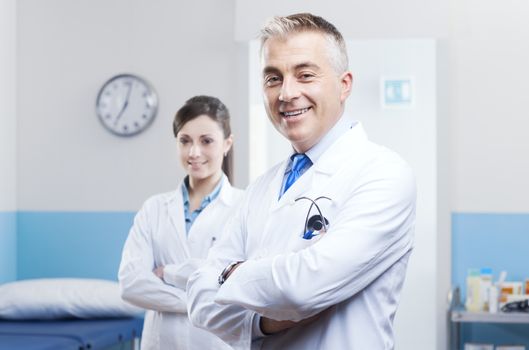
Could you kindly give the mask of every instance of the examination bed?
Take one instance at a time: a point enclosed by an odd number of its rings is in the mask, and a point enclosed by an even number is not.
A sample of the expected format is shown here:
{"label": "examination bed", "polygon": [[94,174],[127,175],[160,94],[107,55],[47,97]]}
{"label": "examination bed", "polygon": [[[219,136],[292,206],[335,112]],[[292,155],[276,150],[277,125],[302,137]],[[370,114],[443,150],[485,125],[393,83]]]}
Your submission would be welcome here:
{"label": "examination bed", "polygon": [[118,345],[122,346],[129,341],[133,347],[141,335],[143,323],[143,318],[134,318],[77,319],[32,321],[16,321],[0,320],[0,350],[59,350],[63,349],[84,350],[88,349],[92,350],[103,349]]}

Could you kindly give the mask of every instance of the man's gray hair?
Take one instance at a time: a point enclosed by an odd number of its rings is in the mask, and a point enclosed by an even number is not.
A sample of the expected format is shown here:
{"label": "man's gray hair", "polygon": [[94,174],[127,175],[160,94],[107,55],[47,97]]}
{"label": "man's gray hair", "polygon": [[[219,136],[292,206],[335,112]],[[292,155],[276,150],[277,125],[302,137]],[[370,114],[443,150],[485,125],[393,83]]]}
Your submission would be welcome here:
{"label": "man's gray hair", "polygon": [[312,31],[324,34],[329,43],[329,58],[331,63],[334,67],[338,74],[342,74],[348,70],[348,57],[345,42],[342,35],[335,26],[321,17],[308,13],[299,13],[287,16],[276,16],[268,20],[268,21],[262,29],[260,33],[261,45],[261,50],[267,40],[273,37],[285,38],[292,33],[297,33],[305,31]]}

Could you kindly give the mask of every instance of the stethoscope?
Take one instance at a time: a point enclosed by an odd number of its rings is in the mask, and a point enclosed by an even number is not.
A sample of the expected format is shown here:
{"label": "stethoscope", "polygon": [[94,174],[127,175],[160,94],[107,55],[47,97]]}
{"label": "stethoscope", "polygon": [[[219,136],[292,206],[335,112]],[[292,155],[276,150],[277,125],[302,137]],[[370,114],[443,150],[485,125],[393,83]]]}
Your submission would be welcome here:
{"label": "stethoscope", "polygon": [[[323,233],[325,233],[329,224],[328,219],[324,217],[320,208],[315,201],[322,199],[326,199],[332,201],[331,199],[325,196],[321,196],[313,200],[307,197],[300,197],[294,200],[297,202],[298,200],[305,199],[311,201],[311,204],[307,213],[302,238],[308,240],[309,240],[318,235],[319,235],[323,228]],[[314,215],[309,218],[311,211],[314,205],[319,213]]]}

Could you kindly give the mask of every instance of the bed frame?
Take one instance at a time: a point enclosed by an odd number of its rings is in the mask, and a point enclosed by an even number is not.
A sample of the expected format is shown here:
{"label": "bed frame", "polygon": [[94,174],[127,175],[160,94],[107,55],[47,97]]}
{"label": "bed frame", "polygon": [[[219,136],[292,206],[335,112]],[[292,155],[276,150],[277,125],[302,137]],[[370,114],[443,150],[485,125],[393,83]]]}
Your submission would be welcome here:
{"label": "bed frame", "polygon": [[43,321],[18,321],[0,320],[0,350],[70,350],[94,350],[105,349],[118,345],[122,346],[130,341],[132,349],[138,349],[143,325],[143,318],[109,318],[105,319],[78,319]]}

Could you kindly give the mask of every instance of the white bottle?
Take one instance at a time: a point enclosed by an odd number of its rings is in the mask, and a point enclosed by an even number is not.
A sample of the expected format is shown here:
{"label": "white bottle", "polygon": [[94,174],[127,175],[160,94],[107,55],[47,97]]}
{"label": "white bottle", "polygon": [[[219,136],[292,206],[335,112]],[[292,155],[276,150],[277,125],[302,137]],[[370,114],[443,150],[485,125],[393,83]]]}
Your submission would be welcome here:
{"label": "white bottle", "polygon": [[489,312],[489,293],[492,286],[492,268],[481,268],[480,273],[480,279],[481,277],[480,286],[480,294],[481,304],[480,311]]}
{"label": "white bottle", "polygon": [[490,286],[489,291],[489,312],[492,313],[497,313],[498,311],[498,304],[499,298],[498,285],[494,284]]}
{"label": "white bottle", "polygon": [[466,299],[465,306],[467,311],[474,312],[478,312],[482,310],[481,290],[480,286],[481,282],[481,278],[479,272],[479,270],[475,269],[469,269],[466,282]]}

